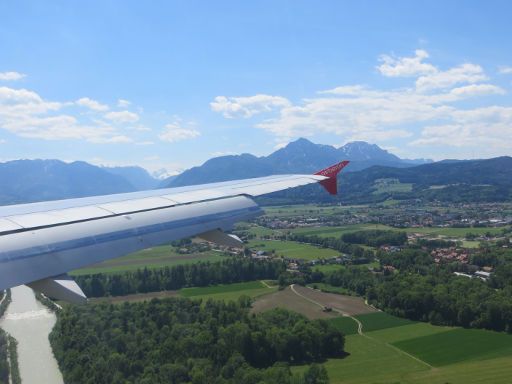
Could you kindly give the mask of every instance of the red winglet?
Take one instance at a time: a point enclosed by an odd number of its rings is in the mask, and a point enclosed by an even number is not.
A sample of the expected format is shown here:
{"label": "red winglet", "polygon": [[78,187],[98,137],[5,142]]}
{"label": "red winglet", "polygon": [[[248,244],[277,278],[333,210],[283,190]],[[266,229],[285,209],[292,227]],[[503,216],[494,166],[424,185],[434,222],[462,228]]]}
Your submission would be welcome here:
{"label": "red winglet", "polygon": [[337,194],[337,175],[343,168],[349,164],[349,161],[345,160],[315,173],[315,175],[321,175],[329,178],[319,182],[329,193],[333,195]]}

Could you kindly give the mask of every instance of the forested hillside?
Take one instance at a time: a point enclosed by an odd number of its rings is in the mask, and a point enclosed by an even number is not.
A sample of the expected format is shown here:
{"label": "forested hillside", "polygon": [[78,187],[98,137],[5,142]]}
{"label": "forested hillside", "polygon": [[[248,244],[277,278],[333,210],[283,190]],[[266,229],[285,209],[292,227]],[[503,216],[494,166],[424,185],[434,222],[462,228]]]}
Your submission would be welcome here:
{"label": "forested hillside", "polygon": [[338,179],[338,196],[333,196],[323,192],[321,187],[317,185],[309,186],[277,193],[260,198],[260,202],[265,204],[302,203],[330,203],[341,202],[346,204],[380,202],[390,198],[399,200],[420,199],[427,201],[436,200],[450,202],[483,202],[510,201],[512,197],[512,157],[500,157],[486,160],[456,161],[450,161],[428,164],[407,168],[399,168],[376,166],[357,172],[343,172]]}

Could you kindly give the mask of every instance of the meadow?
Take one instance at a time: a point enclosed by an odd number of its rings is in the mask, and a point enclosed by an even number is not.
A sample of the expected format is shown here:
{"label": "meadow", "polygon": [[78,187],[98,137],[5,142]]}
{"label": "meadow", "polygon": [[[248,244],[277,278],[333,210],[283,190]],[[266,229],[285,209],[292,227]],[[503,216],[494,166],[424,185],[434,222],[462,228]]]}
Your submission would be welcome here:
{"label": "meadow", "polygon": [[[470,384],[491,383],[502,384],[509,383],[512,376],[512,335],[483,330],[467,329],[436,326],[430,324],[405,320],[381,312],[371,314],[354,316],[363,323],[363,335],[358,335],[355,323],[351,318],[343,317],[328,320],[347,335],[345,349],[348,354],[344,359],[331,359],[324,363],[332,384],[350,383],[357,384],[367,383],[426,384]],[[302,371],[304,367],[293,367],[293,371]]]}
{"label": "meadow", "polygon": [[363,332],[365,333],[377,330],[402,326],[414,323],[410,320],[393,316],[388,314],[384,312],[378,312],[376,313],[364,314],[353,316],[356,318],[363,324]]}
{"label": "meadow", "polygon": [[248,242],[249,249],[265,251],[270,253],[275,252],[276,255],[291,258],[310,260],[325,258],[329,258],[339,256],[339,252],[332,249],[322,248],[311,245],[288,241],[266,240],[252,240]]}
{"label": "meadow", "polygon": [[274,292],[278,290],[278,286],[270,286],[265,284],[260,281],[252,281],[250,282],[238,283],[205,287],[198,287],[184,288],[178,291],[179,296],[195,299],[207,299],[222,300],[226,301],[235,300],[244,295],[253,298]]}
{"label": "meadow", "polygon": [[313,284],[309,284],[306,286],[316,289],[323,291],[321,292],[336,293],[346,295],[350,295],[349,291],[346,288],[342,287],[336,287],[329,284],[323,283],[311,283]]}
{"label": "meadow", "polygon": [[146,268],[151,269],[169,267],[180,264],[188,264],[203,261],[208,261],[212,262],[219,261],[226,257],[220,252],[214,251],[196,252],[183,254],[178,252],[176,248],[169,245],[164,245],[139,251],[122,257],[110,260],[97,264],[70,272],[71,275],[83,275],[101,273],[112,274]]}
{"label": "meadow", "polygon": [[484,330],[458,328],[446,332],[422,336],[396,342],[393,345],[437,367],[469,360],[479,360],[507,356],[512,356],[512,335],[505,334]]}
{"label": "meadow", "polygon": [[359,207],[361,206],[340,206],[336,205],[320,206],[312,204],[300,204],[298,205],[282,206],[278,206],[264,207],[265,215],[278,218],[283,217],[306,216],[313,214],[332,215],[344,213],[348,210]]}

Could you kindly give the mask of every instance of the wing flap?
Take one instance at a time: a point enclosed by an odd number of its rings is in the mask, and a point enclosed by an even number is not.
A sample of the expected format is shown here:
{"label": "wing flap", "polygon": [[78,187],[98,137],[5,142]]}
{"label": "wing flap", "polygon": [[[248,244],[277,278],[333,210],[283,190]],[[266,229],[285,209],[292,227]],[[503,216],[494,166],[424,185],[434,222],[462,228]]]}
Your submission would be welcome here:
{"label": "wing flap", "polygon": [[56,299],[65,301],[76,304],[85,304],[87,301],[87,297],[76,282],[72,278],[66,274],[55,277],[47,278],[26,284],[27,286],[48,296]]}

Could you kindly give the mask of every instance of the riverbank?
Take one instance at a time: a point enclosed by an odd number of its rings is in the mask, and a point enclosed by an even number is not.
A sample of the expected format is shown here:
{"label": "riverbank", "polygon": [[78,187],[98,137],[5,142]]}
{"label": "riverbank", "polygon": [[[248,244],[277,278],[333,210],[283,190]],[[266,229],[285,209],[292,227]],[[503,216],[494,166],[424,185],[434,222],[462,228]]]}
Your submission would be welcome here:
{"label": "riverbank", "polygon": [[56,315],[35,299],[34,291],[24,285],[11,289],[11,303],[0,322],[0,327],[6,331],[18,341],[17,349],[20,375],[23,384],[37,384],[42,383],[63,384],[63,378],[51,349],[48,337],[56,321]]}

